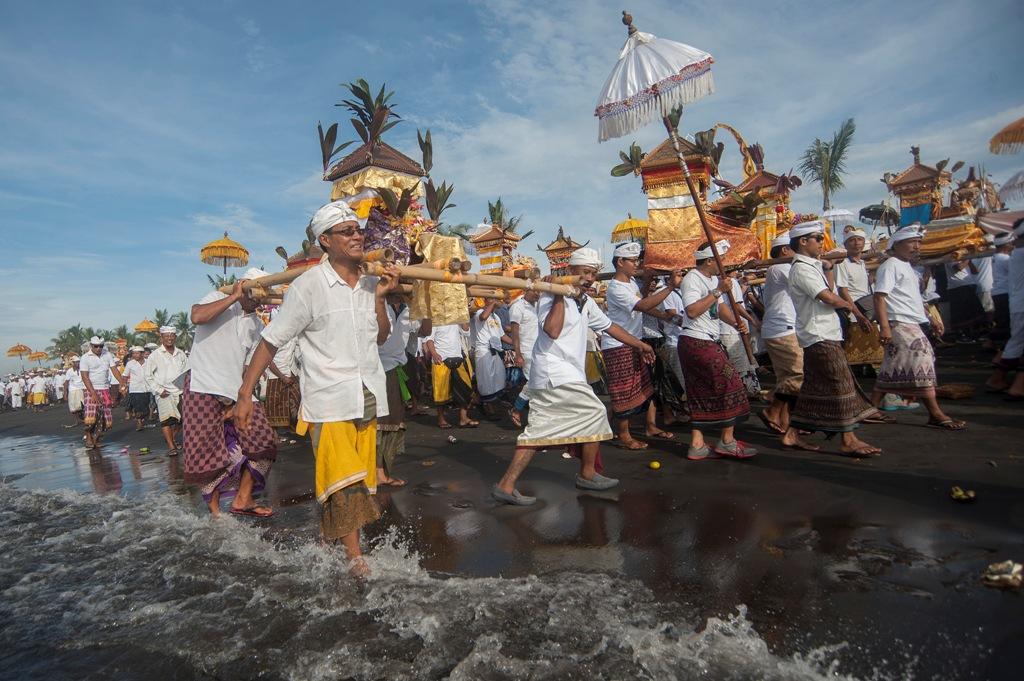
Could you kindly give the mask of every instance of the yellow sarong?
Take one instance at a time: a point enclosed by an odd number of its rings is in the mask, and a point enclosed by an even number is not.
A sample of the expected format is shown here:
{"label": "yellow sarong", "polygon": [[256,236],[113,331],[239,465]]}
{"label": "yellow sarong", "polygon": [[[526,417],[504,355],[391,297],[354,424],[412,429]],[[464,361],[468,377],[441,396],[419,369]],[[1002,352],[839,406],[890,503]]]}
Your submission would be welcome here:
{"label": "yellow sarong", "polygon": [[323,505],[334,492],[362,481],[372,495],[376,490],[376,419],[368,421],[348,421],[308,424],[300,420],[299,427],[304,431],[309,425],[315,458],[315,490],[317,501]]}
{"label": "yellow sarong", "polygon": [[[452,398],[452,369],[445,363],[432,364],[432,375],[433,397],[435,404],[440,405],[449,403]],[[471,393],[473,384],[473,375],[471,366],[468,360],[464,360],[455,371],[458,379]],[[462,395],[463,401],[467,400],[468,396]]]}

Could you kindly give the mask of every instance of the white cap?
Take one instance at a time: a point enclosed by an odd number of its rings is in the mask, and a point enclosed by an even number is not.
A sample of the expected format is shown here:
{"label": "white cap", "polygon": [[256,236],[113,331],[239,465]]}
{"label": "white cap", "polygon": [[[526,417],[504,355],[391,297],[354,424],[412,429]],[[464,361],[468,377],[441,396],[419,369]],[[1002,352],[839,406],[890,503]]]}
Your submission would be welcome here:
{"label": "white cap", "polygon": [[889,239],[888,248],[890,249],[897,243],[901,241],[915,239],[923,239],[925,230],[920,223],[912,223],[896,231]]}
{"label": "white cap", "polygon": [[[705,248],[696,251],[694,255],[696,260],[705,260],[714,256],[710,245]],[[724,239],[715,242],[715,247],[719,255],[723,255],[727,253],[730,248],[730,244],[728,240]]]}
{"label": "white cap", "polygon": [[996,247],[1000,247],[1011,243],[1014,241],[1014,237],[1012,233],[1008,233],[1006,234],[1001,234],[997,236],[993,239],[993,242]]}
{"label": "white cap", "polygon": [[359,219],[357,215],[345,201],[339,200],[327,204],[318,209],[311,220],[310,227],[314,241],[322,234],[336,225],[347,222],[354,222],[361,228],[365,226],[367,220]]}
{"label": "white cap", "polygon": [[775,237],[771,243],[771,248],[773,249],[777,247],[790,245],[790,233],[787,231]]}
{"label": "white cap", "polygon": [[177,335],[177,331],[176,327],[168,325],[164,325],[159,328],[159,332],[161,335],[167,333],[173,334]]}
{"label": "white cap", "polygon": [[94,346],[100,345],[104,345],[105,341],[97,336],[91,336],[89,343]]}
{"label": "white cap", "polygon": [[847,227],[844,231],[843,241],[844,243],[851,238],[859,237],[867,241],[866,233],[863,230],[855,228]]}
{"label": "white cap", "polygon": [[576,250],[569,256],[568,265],[573,266],[585,266],[600,269],[602,264],[599,254],[595,249],[585,247]]}
{"label": "white cap", "polygon": [[789,230],[789,236],[791,240],[810,235],[820,233],[824,234],[824,224],[820,221],[816,220],[797,224]]}
{"label": "white cap", "polygon": [[613,254],[613,258],[638,258],[640,255],[642,250],[641,245],[637,242],[630,241],[621,244],[614,249]]}
{"label": "white cap", "polygon": [[144,346],[145,351],[146,350],[151,350],[151,351],[156,349],[160,346],[158,344],[152,342],[148,343]]}

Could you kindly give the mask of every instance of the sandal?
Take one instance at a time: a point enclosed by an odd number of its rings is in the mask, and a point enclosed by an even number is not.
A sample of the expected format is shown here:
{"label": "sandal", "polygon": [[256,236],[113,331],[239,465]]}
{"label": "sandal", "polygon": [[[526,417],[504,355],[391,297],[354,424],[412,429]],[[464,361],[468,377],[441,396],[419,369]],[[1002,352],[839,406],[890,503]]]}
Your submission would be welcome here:
{"label": "sandal", "polygon": [[880,448],[865,443],[851,451],[839,451],[842,456],[854,458],[875,458],[881,456],[882,452]]}
{"label": "sandal", "polygon": [[767,429],[771,432],[777,434],[785,434],[786,431],[778,424],[772,421],[761,411],[758,416]]}
{"label": "sandal", "polygon": [[246,508],[231,508],[230,513],[234,515],[263,518],[267,518],[273,516],[274,512],[269,508],[254,505]]}
{"label": "sandal", "polygon": [[947,419],[940,421],[935,421],[930,418],[926,425],[929,427],[951,431],[961,431],[966,429],[966,422],[961,420]]}
{"label": "sandal", "polygon": [[893,416],[879,412],[877,412],[867,417],[861,422],[871,424],[892,424],[896,423],[896,419]]}
{"label": "sandal", "polygon": [[475,428],[480,425],[479,421],[471,420],[464,423],[460,423],[458,428]]}
{"label": "sandal", "polygon": [[821,451],[821,447],[799,440],[796,443],[792,444],[781,443],[781,447],[783,450],[802,451],[817,452]]}
{"label": "sandal", "polygon": [[615,441],[615,446],[628,451],[637,451],[644,450],[648,448],[648,444],[637,440],[632,440],[632,445],[624,443],[620,440]]}
{"label": "sandal", "polygon": [[645,432],[645,437],[650,438],[656,438],[666,440],[674,440],[676,434],[665,431],[659,431],[655,433],[646,434]]}
{"label": "sandal", "polygon": [[398,478],[391,478],[387,481],[378,483],[382,486],[388,486],[398,488],[405,486],[407,483],[406,481]]}

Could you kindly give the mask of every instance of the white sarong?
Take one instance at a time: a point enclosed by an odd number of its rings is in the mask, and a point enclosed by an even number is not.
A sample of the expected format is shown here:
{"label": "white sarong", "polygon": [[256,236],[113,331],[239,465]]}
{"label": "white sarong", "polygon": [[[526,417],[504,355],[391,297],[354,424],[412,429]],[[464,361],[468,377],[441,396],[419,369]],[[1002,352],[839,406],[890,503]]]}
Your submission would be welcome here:
{"label": "white sarong", "polygon": [[155,399],[158,411],[158,419],[161,423],[169,418],[181,419],[181,415],[179,409],[181,398],[181,394],[169,394],[166,398],[156,394]]}
{"label": "white sarong", "polygon": [[505,367],[501,355],[489,352],[483,353],[476,353],[474,357],[475,363],[475,376],[479,395],[483,398],[494,398],[506,387],[506,376]]}
{"label": "white sarong", "polygon": [[612,439],[613,435],[607,416],[607,409],[587,383],[568,383],[554,388],[531,389],[529,393],[530,409],[528,424],[517,440],[517,445],[530,447],[595,442]]}
{"label": "white sarong", "polygon": [[68,395],[68,399],[69,411],[73,413],[80,411],[84,408],[84,391],[80,389],[69,388]]}

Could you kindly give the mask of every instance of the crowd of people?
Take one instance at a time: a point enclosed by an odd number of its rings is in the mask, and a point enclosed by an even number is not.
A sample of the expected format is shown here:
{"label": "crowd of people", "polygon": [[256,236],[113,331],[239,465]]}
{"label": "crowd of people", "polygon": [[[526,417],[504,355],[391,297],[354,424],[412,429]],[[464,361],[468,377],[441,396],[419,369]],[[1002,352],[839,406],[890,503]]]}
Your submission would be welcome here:
{"label": "crowd of people", "polygon": [[[3,385],[6,406],[17,408],[66,399],[71,413],[84,427],[87,446],[96,448],[113,422],[112,408],[123,392],[126,415],[140,429],[158,420],[170,454],[183,453],[185,480],[199,486],[211,512],[269,518],[275,511],[257,500],[274,464],[281,432],[308,437],[315,456],[314,485],[323,539],[341,543],[361,570],[360,529],[380,516],[373,497],[378,485],[403,486],[394,468],[405,447],[406,414],[422,414],[431,401],[439,429],[477,427],[479,418],[509,419],[520,431],[510,464],[491,492],[498,502],[527,506],[537,501],[516,489],[518,480],[538,450],[566,451],[580,461],[574,485],[587,491],[613,489],[619,482],[606,474],[599,443],[610,440],[625,450],[643,450],[650,440],[675,441],[679,424],[688,424],[687,459],[750,458],[758,452],[737,436],[756,401],[764,404],[757,417],[785,448],[817,452],[823,445],[812,433],[839,434],[838,453],[854,457],[878,457],[882,450],[855,434],[860,423],[891,423],[894,408],[927,411],[927,425],[953,432],[965,430],[965,422],[947,416],[936,399],[935,345],[947,334],[934,302],[942,294],[950,304],[954,339],[985,332],[984,343],[998,353],[988,388],[1024,400],[1024,370],[1016,372],[1024,349],[1024,225],[995,240],[996,256],[954,265],[938,277],[918,265],[924,230],[917,224],[901,228],[888,239],[886,257],[873,273],[865,264],[866,234],[851,228],[845,234],[846,257],[834,265],[822,256],[825,225],[818,221],[800,223],[772,243],[772,264],[761,280],[719,275],[714,252],[728,253],[729,242],[700,245],[693,270],[645,277],[640,243],[621,243],[613,253],[614,273],[599,298],[596,285],[603,263],[595,249],[579,248],[567,263],[586,294],[574,298],[528,290],[509,305],[496,299],[470,301],[469,324],[439,324],[411,318],[395,266],[388,264],[380,278],[361,273],[365,224],[342,200],[322,206],[309,225],[326,258],[295,279],[266,325],[256,314],[257,304],[239,280],[229,294],[213,291],[191,308],[195,337],[189,353],[175,347],[175,329],[163,326],[158,344],[132,348],[122,364],[96,336],[65,372],[10,377]],[[864,393],[854,374],[869,365],[877,370],[872,392]],[[973,301],[958,291],[965,277],[975,284]],[[760,387],[767,370],[769,364],[775,381],[771,392]],[[253,268],[245,280],[267,274]]]}

